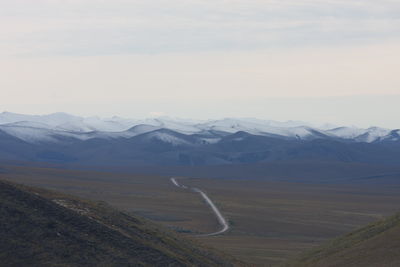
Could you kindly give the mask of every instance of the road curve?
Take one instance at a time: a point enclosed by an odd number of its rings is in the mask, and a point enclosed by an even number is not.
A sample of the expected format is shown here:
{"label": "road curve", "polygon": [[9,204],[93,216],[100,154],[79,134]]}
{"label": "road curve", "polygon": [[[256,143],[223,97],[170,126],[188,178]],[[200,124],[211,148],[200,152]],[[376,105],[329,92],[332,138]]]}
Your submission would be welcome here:
{"label": "road curve", "polygon": [[173,178],[170,178],[171,182],[177,187],[184,189],[190,190],[194,192],[199,193],[206,202],[210,207],[215,215],[218,221],[222,228],[222,229],[216,232],[200,235],[203,236],[213,236],[221,234],[229,230],[229,225],[219,210],[209,197],[201,190],[197,188],[192,188],[178,183],[176,178],[171,177]]}

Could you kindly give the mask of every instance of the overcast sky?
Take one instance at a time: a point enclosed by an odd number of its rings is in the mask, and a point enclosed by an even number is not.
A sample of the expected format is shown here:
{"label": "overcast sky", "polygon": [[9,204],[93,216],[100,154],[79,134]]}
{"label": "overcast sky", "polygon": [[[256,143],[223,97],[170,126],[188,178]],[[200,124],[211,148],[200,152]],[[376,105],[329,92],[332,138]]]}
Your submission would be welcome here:
{"label": "overcast sky", "polygon": [[176,0],[0,0],[0,110],[23,113],[38,114],[62,111],[80,115],[143,117],[158,115],[199,118],[248,117],[281,120],[297,120],[366,126],[375,125],[400,129],[400,0]]}

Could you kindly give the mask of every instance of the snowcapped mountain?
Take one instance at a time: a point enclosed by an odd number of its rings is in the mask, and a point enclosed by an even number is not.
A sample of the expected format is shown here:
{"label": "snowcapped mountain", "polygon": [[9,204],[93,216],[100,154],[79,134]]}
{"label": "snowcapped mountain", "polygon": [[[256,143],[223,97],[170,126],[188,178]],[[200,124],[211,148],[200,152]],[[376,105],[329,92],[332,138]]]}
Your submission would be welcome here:
{"label": "snowcapped mountain", "polygon": [[112,132],[117,131],[123,131],[128,129],[137,122],[132,120],[115,117],[108,119],[102,119],[98,117],[80,117],[64,113],[55,113],[47,115],[26,115],[7,112],[4,112],[0,114],[0,125],[23,122],[36,123],[36,125],[41,124],[47,125],[54,129],[62,131],[79,132],[102,131]]}
{"label": "snowcapped mountain", "polygon": [[150,165],[203,165],[251,163],[287,160],[305,160],[334,161],[400,164],[400,130],[392,130],[375,127],[364,129],[353,127],[330,127],[326,125],[321,126],[295,121],[281,122],[248,118],[229,118],[208,121],[186,120],[166,117],[143,119],[128,119],[117,117],[106,118],[92,117],[80,117],[62,113],[46,115],[26,115],[3,112],[0,116],[0,160],[15,160],[64,163],[71,163],[95,166],[102,165],[127,166]]}
{"label": "snowcapped mountain", "polygon": [[392,130],[376,127],[371,127],[367,129],[363,129],[354,127],[338,127],[340,128],[335,128],[327,131],[325,131],[333,136],[339,137],[345,139],[353,140],[359,142],[365,142],[370,143],[378,141],[382,139],[384,139],[389,135]]}
{"label": "snowcapped mountain", "polygon": [[280,122],[269,120],[263,120],[251,118],[227,118],[219,120],[200,121],[194,120],[186,120],[164,117],[139,120],[116,117],[109,118],[89,117],[81,117],[63,113],[57,113],[46,115],[27,115],[4,112],[0,114],[0,130],[10,135],[29,143],[42,142],[57,142],[62,138],[70,138],[80,140],[86,140],[96,138],[104,139],[129,138],[148,133],[154,138],[170,143],[179,144],[186,144],[188,140],[177,140],[182,137],[173,137],[169,134],[156,132],[161,129],[167,129],[180,134],[197,136],[198,143],[209,144],[219,142],[223,136],[240,132],[244,132],[255,135],[292,140],[337,139],[341,139],[356,142],[363,142],[370,143],[382,141],[397,140],[397,131],[375,127],[364,129],[353,127],[340,127],[330,128],[326,126],[316,127],[311,124],[297,121]]}
{"label": "snowcapped mountain", "polygon": [[52,127],[46,124],[35,122],[24,122],[19,122],[11,123],[0,125],[0,131],[1,131],[29,143],[42,143],[40,142],[55,143],[64,140],[65,142],[65,138],[69,138],[81,140],[85,140],[95,137],[89,133],[85,133],[65,131]]}

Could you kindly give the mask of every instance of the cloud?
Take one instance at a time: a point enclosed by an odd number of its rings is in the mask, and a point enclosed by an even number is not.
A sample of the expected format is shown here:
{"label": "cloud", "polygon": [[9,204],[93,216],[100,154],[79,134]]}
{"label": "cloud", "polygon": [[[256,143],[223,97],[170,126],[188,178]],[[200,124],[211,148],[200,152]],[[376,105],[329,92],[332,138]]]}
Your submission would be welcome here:
{"label": "cloud", "polygon": [[[145,116],[157,109],[175,116],[199,116],[217,114],[233,116],[251,116],[281,119],[293,119],[309,101],[291,106],[290,101],[281,106],[276,98],[320,97],[362,95],[399,95],[400,81],[398,70],[400,38],[400,2],[392,0],[208,0],[84,0],[14,0],[0,2],[0,70],[2,74],[0,81],[0,99],[7,99],[2,108],[26,113],[64,111],[88,114],[139,114]],[[398,98],[386,97],[372,108],[357,103],[345,112],[362,107],[363,114],[354,114],[354,121],[358,118],[366,121],[370,118],[395,121],[396,112],[388,114],[398,106]],[[335,105],[331,105],[330,113],[318,116],[335,116]],[[310,106],[304,119],[315,111]],[[390,98],[392,105],[386,108],[385,101]]]}
{"label": "cloud", "polygon": [[159,117],[166,116],[166,113],[164,112],[156,111],[152,111],[150,112],[149,112],[148,116],[151,117]]}
{"label": "cloud", "polygon": [[148,55],[133,55],[74,57],[19,58],[0,61],[0,70],[3,77],[0,81],[0,99],[5,99],[9,102],[27,104],[32,101],[43,104],[56,103],[118,103],[122,101],[142,101],[151,106],[154,100],[167,102],[174,100],[189,103],[196,101],[207,101],[211,98],[223,101],[228,98],[235,99],[270,97],[303,97],[373,94],[399,94],[400,80],[398,73],[399,51],[400,41],[392,45],[367,45],[363,46],[318,48],[276,49],[242,52],[173,53]]}
{"label": "cloud", "polygon": [[384,43],[400,36],[400,2],[387,0],[377,1],[308,0],[168,0],[137,1],[118,0],[114,1],[96,0],[79,1],[75,0],[39,0],[34,2],[26,0],[17,0],[0,3],[0,40],[3,45],[2,55],[28,55],[32,56],[55,55],[79,55],[136,54],[150,53],[249,50],[282,47],[341,45],[379,41]]}

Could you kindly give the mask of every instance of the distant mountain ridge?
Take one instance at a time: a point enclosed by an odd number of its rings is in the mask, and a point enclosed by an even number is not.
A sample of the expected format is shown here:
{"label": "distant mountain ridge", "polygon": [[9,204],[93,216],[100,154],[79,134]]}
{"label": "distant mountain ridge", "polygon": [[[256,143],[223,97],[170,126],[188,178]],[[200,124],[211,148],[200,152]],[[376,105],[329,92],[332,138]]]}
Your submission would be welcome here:
{"label": "distant mountain ridge", "polygon": [[63,135],[80,139],[85,140],[93,138],[113,138],[126,137],[126,138],[160,129],[168,129],[180,133],[189,135],[192,134],[208,134],[217,132],[223,135],[232,134],[238,132],[246,132],[255,135],[300,139],[337,138],[369,143],[377,141],[398,139],[400,130],[393,130],[376,127],[371,127],[367,129],[352,127],[315,127],[305,122],[293,121],[281,122],[248,118],[227,118],[219,120],[200,121],[198,120],[185,120],[166,117],[154,118],[139,120],[116,117],[107,118],[93,117],[80,117],[63,113],[55,113],[47,115],[26,115],[6,112],[0,113],[0,129],[18,138],[28,142],[34,142],[48,139],[45,135]]}
{"label": "distant mountain ridge", "polygon": [[0,114],[0,159],[15,160],[64,162],[75,162],[79,164],[144,165],[207,165],[264,162],[280,160],[309,159],[392,164],[400,163],[400,130],[393,130],[375,127],[364,129],[352,127],[315,127],[306,123],[294,121],[282,122],[254,119],[237,119],[231,118],[209,121],[183,120],[164,117],[140,120],[126,119],[115,117],[104,119],[96,117],[85,118],[62,113],[39,116],[35,115],[26,115],[4,112]]}

